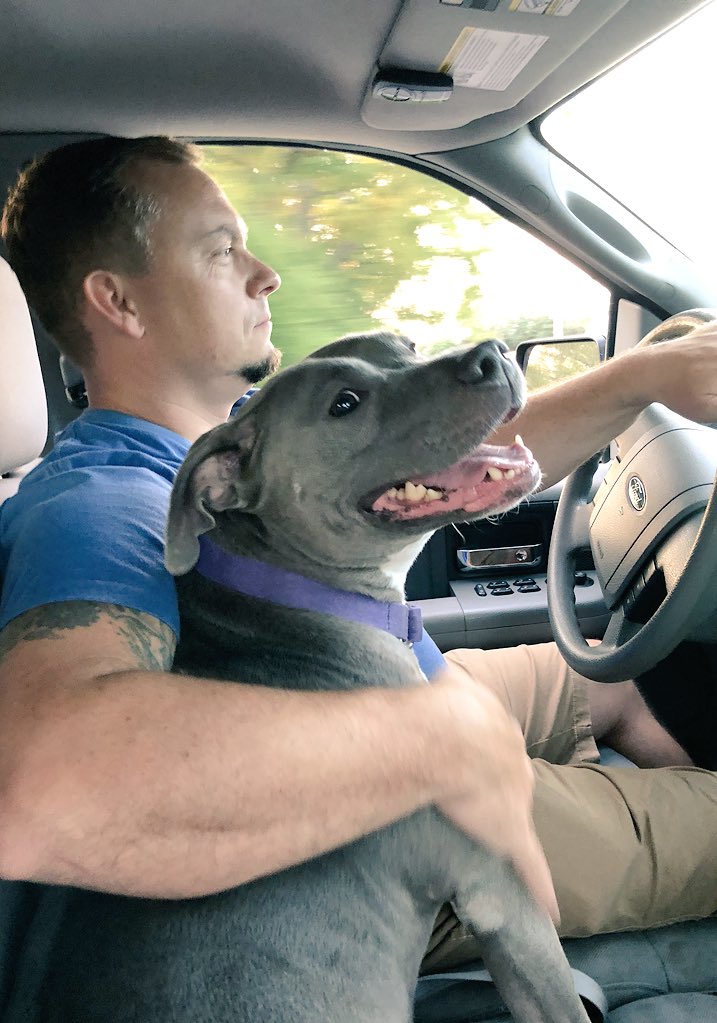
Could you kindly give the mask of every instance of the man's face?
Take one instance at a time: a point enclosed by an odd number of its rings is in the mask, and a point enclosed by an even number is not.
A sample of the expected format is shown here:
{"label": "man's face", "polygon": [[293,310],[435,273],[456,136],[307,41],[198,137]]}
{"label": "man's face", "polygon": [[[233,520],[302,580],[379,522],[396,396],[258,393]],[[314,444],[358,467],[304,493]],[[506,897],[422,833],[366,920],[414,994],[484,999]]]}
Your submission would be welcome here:
{"label": "man's face", "polygon": [[246,246],[246,226],[215,182],[196,166],[152,162],[138,171],[159,199],[162,211],[150,234],[151,252],[149,273],[132,280],[132,289],[145,330],[145,340],[165,375],[189,382],[215,399],[232,402],[244,388],[236,384],[255,381],[277,365],[279,356],[272,344],[268,296],[281,284],[278,275],[249,252]]}

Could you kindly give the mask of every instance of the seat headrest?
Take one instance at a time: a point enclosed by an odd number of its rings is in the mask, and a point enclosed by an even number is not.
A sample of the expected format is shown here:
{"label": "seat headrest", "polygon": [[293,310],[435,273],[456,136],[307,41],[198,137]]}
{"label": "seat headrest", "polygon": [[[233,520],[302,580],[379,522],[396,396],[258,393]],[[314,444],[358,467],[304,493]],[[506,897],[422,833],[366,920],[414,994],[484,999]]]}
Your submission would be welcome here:
{"label": "seat headrest", "polygon": [[0,475],[9,472],[30,462],[41,454],[47,436],[48,420],[45,390],[28,306],[17,278],[7,262],[0,256]]}

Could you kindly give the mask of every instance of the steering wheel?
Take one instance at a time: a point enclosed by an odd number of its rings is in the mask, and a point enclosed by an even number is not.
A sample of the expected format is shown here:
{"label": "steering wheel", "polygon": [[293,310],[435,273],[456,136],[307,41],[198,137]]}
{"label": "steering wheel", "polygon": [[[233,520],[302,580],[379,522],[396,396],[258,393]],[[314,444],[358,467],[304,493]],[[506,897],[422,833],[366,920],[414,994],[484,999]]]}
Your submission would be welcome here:
{"label": "steering wheel", "polygon": [[[594,495],[593,478],[600,458],[597,454],[568,477],[560,496],[549,554],[547,588],[550,619],[556,642],[567,663],[580,674],[598,681],[614,682],[636,677],[660,662],[684,639],[715,641],[717,602],[717,488],[714,484],[717,467],[717,435],[711,427],[699,425],[656,403],[648,406],[616,441],[619,452]],[[587,537],[610,617],[601,643],[590,646],[580,632],[574,598],[574,574],[577,551],[586,547]],[[717,310],[693,309],[669,318],[640,340],[640,347],[684,336],[703,323],[717,319]]]}

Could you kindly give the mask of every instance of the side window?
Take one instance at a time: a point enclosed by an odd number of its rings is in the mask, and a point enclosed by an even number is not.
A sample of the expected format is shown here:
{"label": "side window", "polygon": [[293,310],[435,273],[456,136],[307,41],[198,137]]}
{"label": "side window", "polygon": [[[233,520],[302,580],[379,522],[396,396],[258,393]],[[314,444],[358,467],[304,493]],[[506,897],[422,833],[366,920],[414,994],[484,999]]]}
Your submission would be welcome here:
{"label": "side window", "polygon": [[[272,301],[275,343],[283,350],[285,367],[344,333],[384,327],[410,336],[428,356],[464,343],[490,338],[503,339],[513,350],[523,340],[574,335],[598,337],[607,332],[609,292],[548,246],[459,190],[409,168],[368,157],[340,152],[264,145],[204,147],[205,167],[218,181],[249,226],[249,248],[281,273],[283,285]],[[551,380],[586,368],[561,345]]]}

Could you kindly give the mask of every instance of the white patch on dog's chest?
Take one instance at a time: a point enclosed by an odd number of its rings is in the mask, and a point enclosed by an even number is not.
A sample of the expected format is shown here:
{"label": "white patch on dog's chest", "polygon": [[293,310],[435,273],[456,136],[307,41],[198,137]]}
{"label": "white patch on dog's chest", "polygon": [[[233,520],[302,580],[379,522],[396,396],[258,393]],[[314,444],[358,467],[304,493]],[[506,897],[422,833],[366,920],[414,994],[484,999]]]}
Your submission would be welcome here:
{"label": "white patch on dog's chest", "polygon": [[408,571],[429,538],[431,534],[426,534],[411,542],[407,547],[394,554],[381,566],[381,570],[392,587],[402,593],[404,592],[406,578]]}

